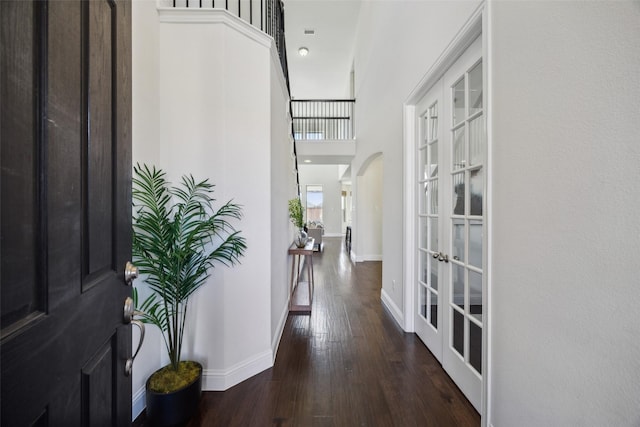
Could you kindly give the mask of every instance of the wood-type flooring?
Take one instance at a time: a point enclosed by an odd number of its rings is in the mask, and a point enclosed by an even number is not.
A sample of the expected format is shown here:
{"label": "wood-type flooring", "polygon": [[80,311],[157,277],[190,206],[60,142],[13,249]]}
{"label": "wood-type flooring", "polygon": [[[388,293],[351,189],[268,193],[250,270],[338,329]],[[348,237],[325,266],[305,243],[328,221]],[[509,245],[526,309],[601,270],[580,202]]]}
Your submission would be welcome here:
{"label": "wood-type flooring", "polygon": [[[203,392],[198,414],[189,422],[188,427],[207,426],[279,426],[283,427],[360,426],[400,427],[419,426],[463,427],[480,425],[480,416],[444,371],[437,361],[415,334],[404,333],[381,303],[381,262],[351,263],[341,238],[325,238],[324,252],[314,254],[315,292],[311,315],[290,315],[287,319],[274,366],[224,392]],[[135,421],[134,426],[145,426],[144,413]]]}

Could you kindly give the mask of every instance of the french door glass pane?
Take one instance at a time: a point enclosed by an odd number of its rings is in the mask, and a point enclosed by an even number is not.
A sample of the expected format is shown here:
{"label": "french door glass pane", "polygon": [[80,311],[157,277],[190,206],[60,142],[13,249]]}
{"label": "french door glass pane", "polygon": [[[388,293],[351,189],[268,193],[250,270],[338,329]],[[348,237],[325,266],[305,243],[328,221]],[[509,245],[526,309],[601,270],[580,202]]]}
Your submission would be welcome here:
{"label": "french door glass pane", "polygon": [[438,296],[435,292],[431,291],[429,291],[430,305],[429,307],[430,311],[429,321],[433,327],[437,329],[438,325],[437,319],[438,307]]}
{"label": "french door glass pane", "polygon": [[472,317],[481,322],[482,322],[483,305],[482,304],[482,274],[472,270],[468,270],[469,288],[469,311]]}
{"label": "french door glass pane", "polygon": [[430,244],[428,249],[432,251],[438,251],[438,219],[439,218],[435,217],[433,218],[429,218],[430,228]]}
{"label": "french door glass pane", "polygon": [[465,215],[465,177],[464,172],[453,175],[453,192],[455,196],[453,198],[453,213],[456,215]]}
{"label": "french door glass pane", "polygon": [[465,138],[465,127],[463,126],[453,131],[453,171],[466,167]]}
{"label": "french door glass pane", "polygon": [[455,84],[453,88],[453,104],[454,108],[453,113],[453,123],[454,125],[460,122],[465,119],[465,81],[463,77],[462,79]]}
{"label": "french door glass pane", "polygon": [[453,259],[464,262],[465,260],[465,219],[453,219]]}
{"label": "french door glass pane", "polygon": [[428,173],[429,177],[434,177],[438,175],[438,145],[437,141],[430,144],[428,149],[429,151],[429,164],[430,164]]}
{"label": "french door glass pane", "polygon": [[483,226],[482,221],[478,220],[469,220],[469,264],[482,269],[482,261],[483,257],[482,250]]}
{"label": "french door glass pane", "polygon": [[482,328],[472,322],[468,322],[469,324],[469,362],[474,369],[480,374],[482,374]]}
{"label": "french door glass pane", "polygon": [[419,251],[420,261],[420,267],[419,265],[420,271],[420,279],[425,285],[428,281],[428,265],[430,257],[427,253],[423,251]]}
{"label": "french door glass pane", "polygon": [[431,141],[435,140],[438,136],[437,132],[438,130],[438,107],[437,102],[432,105],[429,109],[428,113],[429,119],[429,128],[428,139]]}
{"label": "french door glass pane", "polygon": [[460,356],[464,357],[464,324],[465,322],[464,315],[451,307],[452,315],[452,345],[455,350],[460,354]]}
{"label": "french door glass pane", "polygon": [[434,290],[438,290],[438,277],[439,273],[438,269],[439,265],[438,264],[439,262],[437,258],[430,257],[431,265],[431,278],[430,287],[434,289]]}
{"label": "french door glass pane", "polygon": [[430,167],[429,168],[428,151],[427,146],[420,148],[419,153],[419,180],[423,180],[427,179],[429,175],[429,171]]}
{"label": "french door glass pane", "polygon": [[429,141],[430,129],[430,119],[427,115],[422,118],[422,122],[423,126],[421,130],[421,135],[422,141],[421,139],[420,144],[425,144]]}
{"label": "french door glass pane", "polygon": [[427,218],[425,217],[420,217],[419,220],[420,225],[419,229],[420,231],[419,248],[426,249],[427,249],[428,245],[428,235]]}
{"label": "french door glass pane", "polygon": [[486,134],[484,114],[469,122],[469,127],[470,165],[482,164],[485,144]]}
{"label": "french door glass pane", "polygon": [[469,115],[472,115],[482,109],[483,94],[482,87],[482,63],[478,63],[469,73]]}
{"label": "french door glass pane", "polygon": [[419,308],[420,314],[423,318],[427,319],[427,291],[425,287],[421,285],[419,285]]}
{"label": "french door glass pane", "polygon": [[453,284],[452,294],[452,302],[463,310],[464,310],[465,281],[464,274],[464,267],[454,264],[452,267],[452,272],[453,276],[452,280]]}
{"label": "french door glass pane", "polygon": [[429,213],[432,214],[438,214],[438,181],[439,180],[435,179],[429,182],[429,188],[428,192],[430,195],[430,201],[429,206],[430,204]]}
{"label": "french door glass pane", "polygon": [[419,184],[420,185],[422,190],[419,195],[419,214],[426,214],[428,201],[428,182],[424,182]]}
{"label": "french door glass pane", "polygon": [[484,186],[483,169],[482,168],[471,171],[470,176],[470,215],[482,216],[483,204],[483,192]]}

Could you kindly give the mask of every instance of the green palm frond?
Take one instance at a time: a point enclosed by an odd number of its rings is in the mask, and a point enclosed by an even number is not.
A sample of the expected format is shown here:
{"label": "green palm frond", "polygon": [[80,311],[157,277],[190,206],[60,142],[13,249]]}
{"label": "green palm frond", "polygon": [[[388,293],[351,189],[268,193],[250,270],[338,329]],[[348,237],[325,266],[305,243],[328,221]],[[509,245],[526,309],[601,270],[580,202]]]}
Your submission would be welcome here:
{"label": "green palm frond", "polygon": [[138,164],[134,167],[133,190],[134,211],[133,244],[134,259],[141,273],[148,276],[146,281],[151,292],[150,296],[137,307],[141,313],[139,317],[144,322],[155,325],[161,330],[172,365],[176,368],[179,363],[189,297],[207,282],[210,270],[217,262],[231,267],[239,262],[247,247],[245,240],[229,221],[242,219],[242,207],[229,201],[216,210],[212,209],[214,185],[207,180],[197,181],[191,175],[183,176],[178,186],[170,186],[166,179],[166,173],[156,168]]}

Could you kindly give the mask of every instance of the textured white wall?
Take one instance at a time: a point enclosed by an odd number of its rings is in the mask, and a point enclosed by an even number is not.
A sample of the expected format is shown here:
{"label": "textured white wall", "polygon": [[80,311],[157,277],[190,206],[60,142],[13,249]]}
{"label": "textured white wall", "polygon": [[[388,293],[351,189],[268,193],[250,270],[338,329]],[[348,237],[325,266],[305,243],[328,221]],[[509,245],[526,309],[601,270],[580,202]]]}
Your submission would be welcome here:
{"label": "textured white wall", "polygon": [[[325,228],[325,234],[331,234],[335,235],[341,233],[341,219],[342,215],[341,206],[341,185],[338,174],[338,165],[309,165],[301,164],[299,167],[299,172],[303,206],[306,208],[306,185],[322,185],[323,191],[323,221]],[[307,219],[305,213],[305,220]]]}
{"label": "textured white wall", "polygon": [[[382,284],[385,291],[399,308],[403,308],[403,286],[392,287],[392,281],[403,284],[403,202],[402,125],[404,101],[438,57],[480,2],[459,0],[461,1],[362,1],[355,52],[355,61],[357,144],[357,154],[352,163],[352,174],[358,173],[365,162],[375,153],[383,152],[384,164],[384,179],[382,184],[383,204],[382,247],[383,263]],[[359,197],[358,185],[354,185],[354,239],[360,233],[371,233],[367,230],[361,231],[357,220],[360,210],[368,208]],[[358,255],[362,250],[355,245],[354,249]]]}
{"label": "textured white wall", "polygon": [[492,330],[491,423],[494,427],[527,426],[640,426],[640,323],[637,315],[640,305],[638,270],[640,249],[640,200],[637,189],[640,178],[640,76],[640,2],[583,2],[493,1],[490,17],[492,59],[493,203],[489,208],[493,217],[493,273],[491,305]]}

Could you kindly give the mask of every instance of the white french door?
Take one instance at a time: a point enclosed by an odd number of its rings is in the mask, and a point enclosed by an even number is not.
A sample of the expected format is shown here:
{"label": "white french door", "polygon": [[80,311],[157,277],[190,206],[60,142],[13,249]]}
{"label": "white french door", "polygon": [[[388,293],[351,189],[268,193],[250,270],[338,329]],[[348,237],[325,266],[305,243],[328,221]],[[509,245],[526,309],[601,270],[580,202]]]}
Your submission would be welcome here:
{"label": "white french door", "polygon": [[481,411],[483,335],[486,287],[485,273],[485,205],[486,183],[485,175],[486,137],[481,41],[479,37],[445,73],[416,106],[418,129],[417,160],[418,206],[417,218],[419,234],[417,248],[417,305],[415,324],[416,332],[478,411]]}
{"label": "white french door", "polygon": [[444,268],[440,260],[442,240],[442,210],[444,193],[438,191],[443,176],[443,155],[445,151],[442,146],[442,122],[438,114],[443,109],[442,90],[442,81],[432,87],[416,108],[419,126],[418,151],[417,155],[418,163],[418,193],[417,214],[419,231],[417,253],[418,278],[416,300],[418,304],[415,325],[416,333],[425,343],[438,360],[442,363],[442,312]]}

